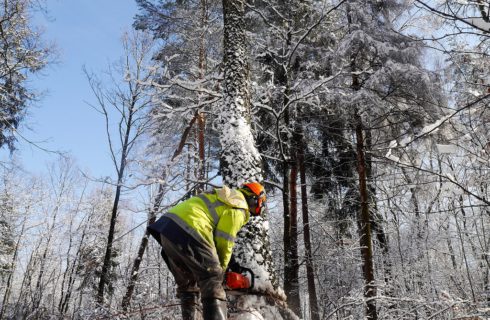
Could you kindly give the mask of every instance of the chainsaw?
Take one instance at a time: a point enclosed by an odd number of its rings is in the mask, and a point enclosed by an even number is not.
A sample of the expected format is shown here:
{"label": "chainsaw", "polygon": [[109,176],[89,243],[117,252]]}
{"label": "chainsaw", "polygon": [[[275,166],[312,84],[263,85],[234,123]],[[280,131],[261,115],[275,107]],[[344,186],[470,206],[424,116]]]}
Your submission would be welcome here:
{"label": "chainsaw", "polygon": [[240,267],[240,272],[228,271],[225,274],[224,286],[226,291],[231,295],[240,295],[248,293],[252,288],[253,290],[255,280],[255,276],[251,269],[243,267]]}

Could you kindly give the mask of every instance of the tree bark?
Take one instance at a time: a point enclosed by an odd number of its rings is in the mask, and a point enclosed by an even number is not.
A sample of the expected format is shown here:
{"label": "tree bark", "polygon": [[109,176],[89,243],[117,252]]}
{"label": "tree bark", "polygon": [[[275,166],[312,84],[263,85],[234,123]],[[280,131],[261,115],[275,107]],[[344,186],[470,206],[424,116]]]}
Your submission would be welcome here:
{"label": "tree bark", "polygon": [[[133,264],[128,285],[126,289],[126,293],[121,304],[124,312],[128,311],[130,303],[136,284],[139,274],[139,269],[145,252],[148,245],[149,232],[145,231],[139,246],[138,252]],[[154,200],[152,208],[149,213],[149,219],[147,225],[154,223],[156,219],[156,213],[160,210],[161,202],[162,202],[165,190],[163,184],[159,184],[158,190]],[[199,119],[200,113],[197,111],[184,131],[178,146],[173,155],[170,161],[174,161],[177,156],[180,155],[194,123]],[[166,176],[165,169],[161,178],[165,180]]]}
{"label": "tree bark", "polygon": [[105,287],[109,282],[109,276],[111,260],[113,249],[113,243],[115,232],[115,227],[117,218],[119,201],[121,194],[127,160],[130,134],[131,130],[134,107],[134,100],[128,112],[128,119],[126,125],[119,167],[117,170],[118,174],[116,191],[111,214],[110,225],[108,233],[106,248],[97,294],[97,301],[100,305],[104,303],[104,295]]}
{"label": "tree bark", "polygon": [[288,304],[294,313],[301,316],[301,307],[299,281],[299,269],[298,246],[298,234],[297,217],[298,211],[297,204],[298,200],[297,193],[297,184],[298,168],[295,156],[292,160],[289,180],[290,184],[290,200],[289,239],[290,237],[289,247],[286,247],[286,255],[289,259],[289,263],[288,274],[285,274],[285,290],[288,297]]}
{"label": "tree bark", "polygon": [[60,314],[63,315],[68,311],[70,301],[72,294],[73,286],[75,282],[76,278],[74,277],[77,267],[79,267],[81,251],[87,233],[87,229],[90,223],[91,223],[91,219],[89,218],[87,223],[84,226],[83,231],[80,238],[80,242],[72,264],[70,273],[68,281],[68,287],[64,296],[60,299],[59,310]]}
{"label": "tree bark", "polygon": [[51,225],[49,226],[48,233],[46,241],[46,245],[43,251],[40,262],[40,267],[38,275],[36,282],[35,291],[33,301],[33,308],[38,309],[42,299],[44,293],[43,280],[44,274],[46,270],[47,257],[50,250],[51,239],[54,235],[54,231],[56,226],[57,217],[59,213],[60,208],[66,185],[63,179],[60,186],[59,194],[56,205],[54,209],[54,213],[51,221]]}
{"label": "tree bark", "polygon": [[13,255],[10,266],[10,272],[8,276],[5,288],[5,291],[2,303],[2,306],[0,310],[0,319],[4,319],[4,315],[9,302],[10,295],[12,287],[12,279],[16,269],[16,262],[19,251],[20,245],[20,243],[22,239],[24,234],[25,226],[27,220],[23,220],[22,227],[19,236],[15,245],[15,247]]}
{"label": "tree bark", "polygon": [[[145,252],[148,245],[148,240],[150,235],[147,229],[141,240],[139,248],[131,270],[130,279],[127,287],[125,296],[123,298],[121,305],[124,312],[128,311],[131,299],[138,279],[139,273],[139,269]],[[149,219],[147,225],[148,226],[155,222],[156,218],[156,214],[159,210],[161,202],[163,198],[164,192],[164,184],[159,184],[158,191],[153,204],[153,207],[149,214]]]}
{"label": "tree bark", "polygon": [[[205,116],[202,111],[198,111],[198,153],[199,157],[198,180],[197,192],[201,192],[204,191],[204,180],[206,175],[205,160]],[[201,10],[201,30],[199,52],[199,76],[200,80],[203,80],[206,72],[206,53],[205,40],[206,28],[208,24],[208,7],[207,0],[200,0]]]}
{"label": "tree bark", "polygon": [[309,215],[308,198],[306,180],[306,173],[304,152],[305,148],[302,130],[297,133],[298,159],[298,163],[300,175],[301,190],[302,208],[303,232],[305,251],[306,268],[310,315],[311,320],[320,320],[320,312],[318,304],[318,300],[315,283],[315,278],[311,240],[310,230]]}
{"label": "tree bark", "polygon": [[289,293],[291,290],[291,284],[289,280],[291,275],[291,268],[292,264],[290,252],[291,242],[291,231],[290,198],[290,167],[289,163],[287,159],[283,159],[283,165],[282,174],[283,178],[282,189],[283,215],[283,230],[283,244],[284,252],[283,256],[284,270],[284,276],[283,285],[285,292],[289,300]]}
{"label": "tree bark", "polygon": [[[255,145],[250,125],[247,121],[246,116],[249,110],[248,99],[248,80],[246,74],[246,40],[244,26],[244,2],[235,0],[223,0],[224,26],[224,76],[223,89],[224,103],[219,118],[219,129],[221,148],[221,174],[226,185],[233,187],[237,187],[248,181],[263,181],[260,155]],[[278,286],[269,245],[268,232],[268,224],[265,216],[253,219],[240,232],[236,240],[234,252],[240,265],[252,268],[255,273],[261,275],[260,279],[256,279],[255,292],[265,293],[276,298],[276,303],[285,299]]]}
{"label": "tree bark", "polygon": [[[69,244],[66,259],[66,268],[63,276],[61,288],[60,299],[58,305],[58,310],[63,317],[69,305],[69,301],[73,284],[73,277],[76,264],[78,261],[80,249],[76,251],[74,260],[70,264],[70,259],[72,255],[71,252],[73,245],[73,227],[74,217],[70,217],[70,231]],[[85,185],[78,202],[77,207],[75,212],[79,214],[81,204],[84,197],[87,185]],[[82,235],[82,242],[85,235],[86,225],[85,223],[84,231]]]}
{"label": "tree bark", "polygon": [[366,318],[372,320],[377,320],[376,302],[374,299],[376,296],[376,290],[374,274],[373,256],[371,222],[369,208],[369,201],[366,178],[366,166],[364,150],[364,142],[362,121],[359,115],[356,115],[356,123],[357,153],[357,169],[359,177],[359,188],[361,203],[361,210],[359,218],[360,245],[361,247],[362,263],[363,275],[365,283],[364,296],[366,300]]}
{"label": "tree bark", "polygon": [[[378,211],[373,163],[372,157],[370,152],[365,152],[366,170],[366,174],[368,193],[372,209],[371,217],[374,217],[371,221],[372,231],[375,235],[381,251],[383,260],[384,276],[385,294],[393,298],[394,294],[392,283],[393,276],[392,273],[392,265],[389,253],[389,240],[383,226],[384,224],[384,219]],[[365,150],[372,150],[372,135],[371,130],[367,130],[366,135],[366,141]],[[395,305],[391,303],[390,308],[393,308]]]}
{"label": "tree bark", "polygon": [[203,112],[199,112],[198,117],[198,151],[199,159],[198,178],[197,176],[199,182],[197,188],[197,193],[204,191],[204,181],[206,176],[205,163],[205,117]]}

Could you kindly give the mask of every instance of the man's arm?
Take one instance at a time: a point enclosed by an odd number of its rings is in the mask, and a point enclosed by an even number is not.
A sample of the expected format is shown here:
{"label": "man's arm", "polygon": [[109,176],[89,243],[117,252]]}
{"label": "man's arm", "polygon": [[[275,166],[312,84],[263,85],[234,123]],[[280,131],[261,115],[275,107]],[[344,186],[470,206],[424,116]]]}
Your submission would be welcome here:
{"label": "man's arm", "polygon": [[231,258],[235,239],[238,232],[246,222],[246,217],[245,212],[241,209],[237,209],[233,208],[225,211],[221,217],[216,228],[214,235],[214,240],[215,244],[222,268],[225,270]]}

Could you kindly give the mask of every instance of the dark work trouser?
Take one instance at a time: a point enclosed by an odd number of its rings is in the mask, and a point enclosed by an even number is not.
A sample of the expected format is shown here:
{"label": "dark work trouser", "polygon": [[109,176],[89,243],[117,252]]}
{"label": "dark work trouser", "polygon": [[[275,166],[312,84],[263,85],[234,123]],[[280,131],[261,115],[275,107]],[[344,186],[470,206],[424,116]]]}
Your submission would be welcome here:
{"label": "dark work trouser", "polygon": [[161,234],[160,243],[162,246],[162,256],[174,277],[177,284],[177,292],[179,296],[185,292],[201,293],[201,299],[213,299],[226,300],[226,295],[222,285],[223,279],[223,273],[216,250],[205,243],[197,241],[185,233],[181,236],[188,239],[179,239],[178,244],[170,240],[163,234]]}

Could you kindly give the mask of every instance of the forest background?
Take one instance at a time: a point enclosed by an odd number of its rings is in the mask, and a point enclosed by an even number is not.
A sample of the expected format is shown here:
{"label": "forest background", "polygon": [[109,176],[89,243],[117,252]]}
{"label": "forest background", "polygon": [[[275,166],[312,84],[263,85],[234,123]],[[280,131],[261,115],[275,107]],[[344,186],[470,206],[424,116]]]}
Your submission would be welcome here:
{"label": "forest background", "polygon": [[[86,112],[100,115],[100,129],[87,122],[86,132],[100,132],[99,143],[105,143],[113,175],[95,176],[79,168],[73,156],[47,148],[23,135],[32,107],[42,106],[43,97],[29,82],[56,61],[57,51],[39,30],[33,17],[50,8],[40,0],[2,0],[0,10],[0,146],[12,156],[0,163],[0,319],[97,319],[114,318],[174,319],[180,316],[172,278],[160,257],[157,242],[149,241],[144,227],[172,205],[196,193],[224,183],[233,187],[250,180],[264,181],[268,191],[268,216],[253,220],[237,238],[236,254],[241,263],[256,272],[256,286],[250,295],[230,299],[230,316],[234,319],[414,319],[478,319],[490,316],[490,209],[489,205],[490,127],[490,20],[489,1],[349,0],[336,1],[228,0],[171,1],[137,0],[132,24],[135,29],[113,37],[122,39],[122,49],[104,71],[93,71],[89,65],[81,70],[91,91],[85,98]],[[16,148],[27,145],[58,157],[43,174],[31,173],[16,156]]]}

